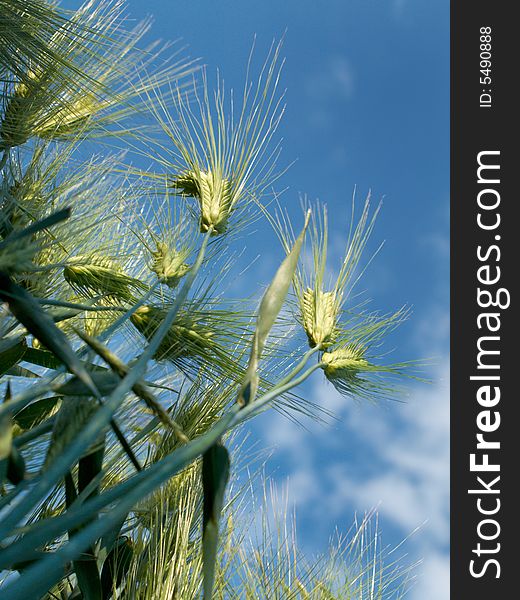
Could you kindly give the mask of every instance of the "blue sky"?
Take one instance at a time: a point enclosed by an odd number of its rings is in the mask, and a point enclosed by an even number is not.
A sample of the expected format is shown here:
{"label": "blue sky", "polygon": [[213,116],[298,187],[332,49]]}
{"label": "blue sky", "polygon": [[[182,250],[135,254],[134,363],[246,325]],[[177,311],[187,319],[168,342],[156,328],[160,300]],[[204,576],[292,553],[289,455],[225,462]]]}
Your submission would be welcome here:
{"label": "blue sky", "polygon": [[[298,214],[300,192],[327,203],[331,221],[332,258],[339,262],[354,185],[361,200],[370,190],[376,201],[384,196],[384,206],[373,235],[373,248],[385,239],[385,245],[365,275],[361,286],[373,300],[371,307],[385,311],[407,304],[413,307],[413,316],[392,339],[395,360],[432,356],[436,362],[428,374],[432,385],[411,385],[406,403],[375,407],[351,405],[319,377],[306,387],[305,394],[335,412],[340,419],[325,429],[305,422],[311,433],[270,412],[254,423],[252,440],[275,451],[267,469],[282,486],[287,485],[289,501],[295,504],[300,541],[309,552],[324,550],[335,528],[347,532],[355,514],[378,507],[384,543],[396,546],[416,528],[421,527],[403,546],[411,562],[422,558],[411,600],[441,600],[448,597],[448,462],[449,458],[448,361],[449,157],[449,4],[447,0],[330,0],[326,2],[300,0],[249,2],[233,0],[158,0],[151,2],[128,0],[130,15],[138,19],[150,13],[155,17],[152,37],[168,40],[182,39],[192,57],[201,57],[210,73],[219,68],[228,87],[241,85],[254,34],[259,57],[266,53],[271,41],[285,33],[282,87],[286,88],[287,111],[279,132],[283,140],[282,165],[297,160],[279,183],[288,188],[281,198],[292,214]],[[267,282],[280,257],[270,256],[271,241],[264,231],[248,240],[250,255],[267,254],[254,271],[255,280]],[[78,6],[70,0],[64,6]]]}

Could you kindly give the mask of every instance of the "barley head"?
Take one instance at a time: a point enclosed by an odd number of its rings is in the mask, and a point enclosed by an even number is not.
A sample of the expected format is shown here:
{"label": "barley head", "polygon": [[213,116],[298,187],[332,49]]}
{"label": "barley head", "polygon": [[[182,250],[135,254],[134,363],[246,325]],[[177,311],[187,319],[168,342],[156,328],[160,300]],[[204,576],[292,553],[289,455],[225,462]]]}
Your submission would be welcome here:
{"label": "barley head", "polygon": [[132,296],[131,289],[142,289],[142,284],[125,274],[119,265],[110,258],[93,255],[91,256],[77,256],[70,259],[63,271],[64,278],[76,292],[86,294],[87,296],[100,294],[114,300],[131,300]]}
{"label": "barley head", "polygon": [[216,235],[225,233],[229,217],[234,204],[234,200],[231,183],[212,170],[196,172],[188,172],[174,181],[174,185],[184,195],[196,198],[200,207],[200,231],[204,233],[210,230]]}
{"label": "barley head", "polygon": [[301,299],[301,313],[303,326],[308,338],[309,344],[312,348],[319,346],[325,349],[335,342],[338,332],[337,322],[338,314],[338,308],[335,291],[325,292],[318,289],[314,290],[307,288],[303,293]]}
{"label": "barley head", "polygon": [[366,352],[362,347],[353,345],[349,345],[327,352],[322,355],[323,370],[326,376],[329,380],[338,379],[343,379],[348,380],[353,378],[361,371],[369,367],[369,363],[364,357]]}
{"label": "barley head", "polygon": [[[211,349],[213,332],[210,328],[190,318],[189,313],[184,313],[178,316],[161,342],[157,351],[154,356],[157,360],[166,360],[175,361],[182,358],[204,355]],[[150,340],[160,326],[165,316],[165,311],[159,308],[148,306],[144,306],[137,309],[131,316],[131,322],[146,339]]]}
{"label": "barley head", "polygon": [[175,288],[179,282],[190,270],[190,266],[184,262],[188,257],[190,253],[190,249],[185,249],[177,250],[164,242],[156,241],[156,251],[151,251],[153,261],[150,269],[156,274],[160,282],[164,283],[170,287]]}

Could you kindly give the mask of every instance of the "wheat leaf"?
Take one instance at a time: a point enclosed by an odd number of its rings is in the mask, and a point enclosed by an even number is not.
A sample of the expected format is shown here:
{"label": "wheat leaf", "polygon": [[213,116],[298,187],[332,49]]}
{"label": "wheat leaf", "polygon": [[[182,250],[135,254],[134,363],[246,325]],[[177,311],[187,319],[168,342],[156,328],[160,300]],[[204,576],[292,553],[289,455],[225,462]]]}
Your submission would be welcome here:
{"label": "wheat leaf", "polygon": [[299,257],[310,217],[310,211],[307,211],[304,227],[289,253],[283,261],[263,297],[259,308],[256,327],[248,366],[238,399],[239,405],[246,405],[255,399],[258,378],[257,371],[259,361],[268,336],[284,303],[298,264]]}
{"label": "wheat leaf", "polygon": [[109,600],[112,596],[114,589],[119,587],[126,576],[132,563],[133,555],[133,546],[131,541],[125,536],[121,536],[117,540],[114,546],[107,556],[103,564],[101,575],[102,596],[103,600]]}
{"label": "wheat leaf", "polygon": [[203,513],[203,578],[204,600],[211,600],[213,596],[213,590],[218,540],[218,524],[224,501],[225,490],[229,477],[230,465],[229,454],[224,446],[217,443],[203,454],[202,473],[204,498]]}
{"label": "wheat leaf", "polygon": [[4,349],[0,353],[0,376],[7,372],[21,360],[26,351],[27,347],[25,341],[22,339],[21,341],[13,340],[9,340],[9,343],[4,345]]}
{"label": "wheat leaf", "polygon": [[8,276],[0,274],[0,298],[8,303],[9,309],[15,318],[35,337],[59,359],[66,365],[69,370],[89,388],[94,396],[98,396],[98,392],[89,374],[74,352],[66,336],[54,323],[52,319],[42,308],[32,295],[23,288],[12,282]]}

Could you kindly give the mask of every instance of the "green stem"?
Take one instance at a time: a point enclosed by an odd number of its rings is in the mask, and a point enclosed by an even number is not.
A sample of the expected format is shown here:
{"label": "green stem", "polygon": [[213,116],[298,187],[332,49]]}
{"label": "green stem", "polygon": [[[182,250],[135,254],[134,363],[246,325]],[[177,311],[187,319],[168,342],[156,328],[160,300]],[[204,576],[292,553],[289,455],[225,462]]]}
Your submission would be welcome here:
{"label": "green stem", "polygon": [[60,300],[46,299],[42,299],[38,298],[37,302],[42,305],[55,306],[65,308],[69,308],[77,310],[78,312],[89,311],[97,312],[104,311],[125,312],[129,311],[127,307],[117,306],[97,306],[79,303],[69,302]]}
{"label": "green stem", "polygon": [[[308,369],[300,376],[285,383],[279,384],[271,390],[250,404],[243,407],[241,411],[237,414],[230,427],[236,426],[240,423],[264,410],[270,401],[299,385],[303,382],[318,369],[323,367],[321,362],[312,366]],[[304,365],[300,363],[291,374],[291,377],[301,371]]]}
{"label": "green stem", "polygon": [[307,351],[298,365],[284,378],[278,382],[277,386],[282,386],[291,381],[306,365],[309,359],[316,353],[322,349],[318,346],[317,346]]}

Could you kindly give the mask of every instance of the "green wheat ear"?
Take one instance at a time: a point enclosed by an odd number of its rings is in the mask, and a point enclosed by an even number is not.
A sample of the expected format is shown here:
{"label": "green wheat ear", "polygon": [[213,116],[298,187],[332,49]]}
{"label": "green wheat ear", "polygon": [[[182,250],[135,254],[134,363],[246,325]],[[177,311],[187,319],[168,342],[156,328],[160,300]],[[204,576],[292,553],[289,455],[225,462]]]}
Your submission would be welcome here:
{"label": "green wheat ear", "polygon": [[200,231],[204,233],[211,230],[213,236],[225,233],[233,206],[239,201],[233,199],[232,190],[230,182],[217,173],[200,171],[198,175],[194,172],[184,174],[177,178],[172,180],[172,186],[185,196],[191,196],[198,201],[200,210]]}
{"label": "green wheat ear", "polygon": [[323,354],[321,359],[323,364],[323,369],[328,379],[343,379],[347,380],[356,376],[361,371],[369,367],[368,361],[364,358],[365,354],[365,350],[361,347],[357,347],[352,344],[332,350]]}
{"label": "green wheat ear", "polygon": [[[394,377],[415,377],[412,372],[417,363],[407,362],[392,364],[381,364],[381,355],[377,350],[384,342],[387,335],[407,318],[409,310],[403,309],[385,316],[355,312],[360,307],[350,306],[348,313],[344,307],[351,300],[353,289],[365,270],[360,267],[360,260],[374,226],[380,206],[370,216],[370,198],[367,198],[360,216],[356,222],[353,202],[347,246],[337,275],[332,275],[328,262],[328,220],[326,207],[319,204],[314,208],[308,240],[308,260],[303,260],[303,266],[299,266],[294,276],[294,286],[298,303],[298,317],[311,348],[321,351],[320,364],[326,377],[341,393],[350,398],[362,398],[372,400],[392,397],[400,392],[393,382]],[[286,215],[280,214],[276,219],[267,215],[287,250],[295,236]]]}
{"label": "green wheat ear", "polygon": [[198,244],[196,231],[192,221],[185,207],[172,198],[170,187],[165,185],[158,197],[154,197],[145,205],[141,207],[136,206],[133,219],[129,228],[142,247],[147,259],[147,266],[160,283],[174,290],[191,269],[190,259],[195,252]]}
{"label": "green wheat ear", "polygon": [[[202,356],[211,350],[214,331],[203,324],[190,317],[189,313],[185,313],[176,320],[161,343],[155,355],[156,360],[169,360],[174,361],[192,356]],[[131,317],[132,324],[148,339],[152,337],[164,319],[166,311],[160,308],[144,306],[137,309]]]}
{"label": "green wheat ear", "polygon": [[308,339],[309,344],[311,348],[318,346],[322,348],[326,348],[333,344],[339,332],[338,325],[338,308],[334,291],[325,292],[316,287],[315,291],[308,287],[302,294],[300,308],[301,312],[302,324]]}
{"label": "green wheat ear", "polygon": [[197,102],[190,101],[179,87],[172,90],[173,111],[168,108],[168,98],[162,94],[150,95],[151,108],[160,126],[168,138],[169,146],[162,144],[153,155],[164,172],[146,174],[162,182],[165,176],[171,189],[181,196],[195,200],[190,209],[202,232],[211,231],[214,237],[230,231],[230,221],[233,220],[233,234],[242,221],[247,219],[247,212],[276,178],[275,163],[278,152],[276,144],[271,148],[273,139],[283,113],[282,98],[277,91],[280,68],[280,44],[272,47],[257,81],[252,81],[247,74],[241,103],[235,100],[226,101],[222,79],[217,79],[216,90],[212,97],[205,72],[202,77],[201,91],[196,83],[192,92]]}
{"label": "green wheat ear", "polygon": [[161,283],[165,283],[168,287],[175,288],[183,277],[187,274],[190,269],[190,265],[185,262],[189,257],[191,253],[189,249],[182,250],[178,250],[169,246],[164,242],[157,242],[156,246],[156,250],[151,252],[153,261],[150,269],[156,274]]}
{"label": "green wheat ear", "polygon": [[[325,343],[325,347],[330,346],[340,335],[341,327],[340,318],[344,306],[352,294],[353,289],[363,272],[359,270],[359,263],[375,223],[379,208],[370,217],[370,199],[367,198],[359,219],[355,222],[354,201],[352,205],[352,211],[347,244],[341,264],[336,277],[331,276],[328,261],[328,217],[325,205],[317,212],[311,231],[310,241],[313,269],[310,274],[299,271],[296,284],[297,293],[303,324],[311,345],[317,345],[320,340]],[[306,317],[306,308],[308,313],[310,304],[312,320]],[[318,327],[321,320],[323,331]],[[311,325],[304,326],[310,321]]]}
{"label": "green wheat ear", "polygon": [[410,378],[422,380],[413,373],[421,365],[414,361],[394,363],[382,362],[385,358],[379,349],[390,332],[399,326],[409,315],[408,309],[400,309],[394,313],[381,316],[377,314],[361,314],[352,317],[349,323],[345,324],[340,335],[333,347],[329,347],[321,356],[320,363],[325,375],[338,391],[349,398],[376,401],[380,399],[389,399],[399,395],[402,391],[395,383],[397,379]]}
{"label": "green wheat ear", "polygon": [[101,256],[93,255],[89,256],[77,256],[69,258],[62,274],[74,291],[90,296],[102,295],[112,300],[129,301],[133,299],[133,291],[145,290],[145,286],[139,281],[127,275],[116,262],[109,258]]}
{"label": "green wheat ear", "polygon": [[[250,317],[237,308],[223,304],[217,300],[190,301],[180,310],[160,344],[154,356],[156,360],[172,364],[182,373],[194,381],[203,373],[211,381],[225,377],[237,382],[243,374],[242,357],[245,348],[247,327]],[[130,320],[134,327],[146,340],[150,340],[161,325],[170,307],[166,305],[142,306],[135,311]]]}

